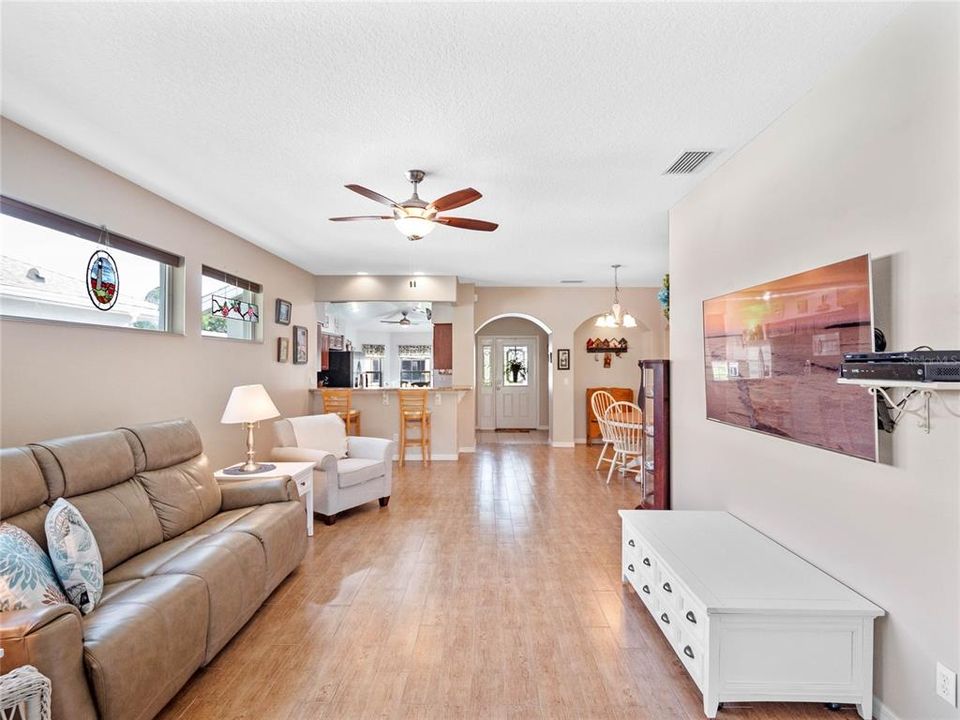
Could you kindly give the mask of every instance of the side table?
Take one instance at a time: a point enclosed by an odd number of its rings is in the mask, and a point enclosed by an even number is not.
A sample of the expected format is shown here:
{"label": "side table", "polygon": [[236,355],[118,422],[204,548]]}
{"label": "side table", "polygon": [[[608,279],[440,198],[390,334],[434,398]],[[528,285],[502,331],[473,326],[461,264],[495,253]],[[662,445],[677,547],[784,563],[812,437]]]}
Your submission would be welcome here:
{"label": "side table", "polygon": [[213,476],[219,483],[240,482],[257,479],[290,478],[294,480],[300,497],[305,497],[307,509],[306,518],[306,531],[308,536],[313,536],[313,470],[316,463],[308,462],[271,462],[276,466],[274,469],[261,472],[238,475],[225,473],[226,470],[243,464],[241,463],[216,471]]}

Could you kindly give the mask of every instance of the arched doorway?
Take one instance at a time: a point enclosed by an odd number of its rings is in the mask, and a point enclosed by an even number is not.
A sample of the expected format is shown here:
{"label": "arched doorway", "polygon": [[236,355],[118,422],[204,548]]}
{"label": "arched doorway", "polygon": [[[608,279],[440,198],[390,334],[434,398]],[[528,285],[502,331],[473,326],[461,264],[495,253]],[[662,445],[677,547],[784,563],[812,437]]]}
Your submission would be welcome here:
{"label": "arched doorway", "polygon": [[475,331],[476,367],[476,423],[478,443],[549,443],[552,387],[550,359],[552,334],[549,326],[533,316],[517,313],[500,315],[487,320]]}

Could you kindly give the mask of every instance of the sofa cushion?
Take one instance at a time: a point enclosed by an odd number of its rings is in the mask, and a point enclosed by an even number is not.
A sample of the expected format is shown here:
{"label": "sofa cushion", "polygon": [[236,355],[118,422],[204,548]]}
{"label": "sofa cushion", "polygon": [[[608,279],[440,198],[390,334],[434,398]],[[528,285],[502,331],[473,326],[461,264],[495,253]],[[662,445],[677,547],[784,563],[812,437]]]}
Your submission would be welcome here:
{"label": "sofa cushion", "polygon": [[6,448],[0,451],[0,485],[3,491],[0,495],[0,519],[8,520],[10,517],[37,507],[46,502],[49,492],[33,453],[27,448],[18,448]]}
{"label": "sofa cushion", "polygon": [[103,592],[104,576],[103,563],[94,535],[78,510],[68,501],[58,497],[44,521],[48,544],[48,551],[55,571],[70,602],[84,614],[91,612],[99,601]]}
{"label": "sofa cushion", "polygon": [[206,456],[201,454],[178,464],[168,467],[144,471],[136,476],[144,488],[162,527],[164,541],[175,537],[198,525],[216,514],[220,508],[221,499],[220,488],[214,477]]}
{"label": "sofa cushion", "polygon": [[136,460],[136,473],[158,469],[178,464],[203,453],[202,441],[198,431],[191,421],[184,419],[173,420],[132,426],[121,429],[130,445]]}
{"label": "sofa cushion", "polygon": [[296,417],[289,419],[299,448],[303,448],[328,451],[338,458],[344,458],[347,454],[347,439],[344,422],[338,415],[331,413],[326,414]]}
{"label": "sofa cushion", "polygon": [[84,659],[101,720],[140,720],[153,717],[202,663],[205,650],[208,615],[207,591],[204,581],[191,575],[164,575],[143,579],[124,591],[112,594],[91,613],[83,617]]}
{"label": "sofa cushion", "polygon": [[299,564],[303,557],[306,545],[306,537],[304,525],[304,507],[298,500],[260,506],[224,528],[223,533],[246,533],[256,537],[263,548],[266,560],[267,579],[263,597],[273,590],[291,570]]}
{"label": "sofa cushion", "polygon": [[203,580],[206,586],[209,624],[207,634],[204,663],[209,662],[254,613],[264,598],[266,578],[266,564],[264,552],[258,539],[251,534],[226,532],[201,538],[198,542],[157,569],[155,576],[174,574],[192,575]]}
{"label": "sofa cushion", "polygon": [[129,580],[146,578],[154,574],[157,569],[197,543],[204,536],[197,536],[191,537],[181,536],[164,542],[135,556],[115,567],[105,574],[105,584],[117,583]]}
{"label": "sofa cushion", "polygon": [[30,445],[42,470],[52,498],[74,496],[108,488],[133,477],[135,471],[133,454],[123,433],[116,430],[86,435],[63,438]]}
{"label": "sofa cushion", "polygon": [[132,479],[106,489],[70,498],[70,502],[76,507],[90,527],[97,541],[105,572],[131,557],[162,542],[163,536],[161,525],[147,494],[139,481]]}
{"label": "sofa cushion", "polygon": [[58,583],[49,558],[46,554],[27,532],[9,523],[3,522],[0,525],[0,612],[38,608],[44,605],[55,605],[68,602]]}
{"label": "sofa cushion", "polygon": [[385,466],[383,461],[360,458],[347,458],[338,461],[337,467],[339,487],[345,489],[381,477],[385,474]]}

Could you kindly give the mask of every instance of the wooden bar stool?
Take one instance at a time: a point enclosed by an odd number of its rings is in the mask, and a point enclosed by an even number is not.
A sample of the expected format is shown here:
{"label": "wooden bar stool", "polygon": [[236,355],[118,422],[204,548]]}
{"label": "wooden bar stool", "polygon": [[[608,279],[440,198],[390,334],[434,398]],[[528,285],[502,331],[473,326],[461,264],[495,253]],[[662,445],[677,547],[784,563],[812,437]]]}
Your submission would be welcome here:
{"label": "wooden bar stool", "polygon": [[[431,414],[427,407],[428,393],[427,389],[412,389],[410,390],[398,390],[397,394],[400,408],[400,437],[399,460],[400,465],[404,466],[407,441],[411,440],[420,444],[423,462],[428,463],[432,460],[431,441]],[[419,436],[408,437],[408,428],[419,428]]]}
{"label": "wooden bar stool", "polygon": [[352,393],[351,389],[329,388],[322,388],[321,392],[325,412],[337,414],[345,423],[347,435],[361,435],[361,424],[360,411],[352,408]]}

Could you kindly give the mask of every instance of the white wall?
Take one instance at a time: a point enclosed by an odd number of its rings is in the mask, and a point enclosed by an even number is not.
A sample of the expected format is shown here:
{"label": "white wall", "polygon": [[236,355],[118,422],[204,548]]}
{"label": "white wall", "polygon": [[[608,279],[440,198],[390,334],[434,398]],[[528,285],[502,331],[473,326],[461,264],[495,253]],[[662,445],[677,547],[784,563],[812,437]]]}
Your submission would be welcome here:
{"label": "white wall", "polygon": [[[245,447],[240,427],[220,425],[219,419],[233,385],[263,382],[281,412],[287,415],[303,414],[310,407],[307,389],[315,383],[313,348],[307,365],[277,364],[276,339],[281,336],[292,337],[291,327],[275,325],[273,310],[277,295],[293,303],[293,323],[315,332],[314,276],[4,118],[2,122],[2,193],[99,225],[185,257],[185,336],[12,320],[0,320],[0,384],[3,390],[0,431],[3,446],[113,428],[122,425],[187,416],[197,424],[212,462],[217,466],[241,460]],[[264,284],[264,342],[252,343],[200,336],[200,272],[202,263]],[[267,424],[257,435],[257,445],[264,454],[271,446]]]}
{"label": "white wall", "polygon": [[[933,429],[927,436],[908,418],[893,437],[893,465],[878,465],[705,420],[701,302],[705,298],[867,252],[890,266],[890,297],[876,297],[891,308],[885,328],[893,349],[908,349],[925,343],[938,348],[960,348],[960,247],[958,221],[958,8],[944,4],[913,6],[849,62],[832,73],[767,130],[696,188],[670,215],[673,495],[675,507],[728,509],[886,609],[888,616],[878,623],[875,692],[885,706],[903,720],[929,720],[960,717],[933,693],[936,661],[960,670],[958,490],[960,483],[960,422],[934,404]],[[951,392],[945,399],[956,411],[960,394]]]}

